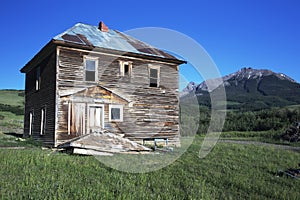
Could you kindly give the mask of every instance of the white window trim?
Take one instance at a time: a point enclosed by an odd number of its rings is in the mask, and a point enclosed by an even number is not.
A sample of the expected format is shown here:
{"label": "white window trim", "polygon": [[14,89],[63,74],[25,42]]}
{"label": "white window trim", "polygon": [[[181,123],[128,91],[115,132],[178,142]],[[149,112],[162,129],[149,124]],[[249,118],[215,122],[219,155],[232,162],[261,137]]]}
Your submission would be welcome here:
{"label": "white window trim", "polygon": [[[109,121],[112,122],[122,122],[123,120],[123,105],[109,104]],[[111,119],[111,109],[113,108],[119,108],[120,110],[120,119]]]}
{"label": "white window trim", "polygon": [[40,90],[41,80],[41,69],[39,65],[36,69],[35,80],[36,80],[35,83],[35,89],[36,91]]}
{"label": "white window trim", "polygon": [[[84,56],[84,81],[91,82],[98,82],[98,64],[99,60],[98,57]],[[86,67],[86,62],[87,60],[91,60],[95,61],[95,81],[90,81],[86,80],[86,70],[87,72]]]}
{"label": "white window trim", "polygon": [[29,130],[28,134],[31,135],[32,135],[33,125],[33,118],[34,120],[33,115],[33,111],[30,111],[29,114]]}
{"label": "white window trim", "polygon": [[132,62],[128,61],[119,61],[119,68],[120,66],[119,72],[120,76],[125,76],[125,65],[128,65],[129,66],[129,70],[128,75],[131,76],[132,76]]}
{"label": "white window trim", "polygon": [[72,104],[69,100],[68,105],[68,135],[72,134],[71,133],[71,114]]}
{"label": "white window trim", "polygon": [[44,135],[45,134],[46,124],[46,108],[42,108],[41,111],[41,121],[40,126],[41,124],[40,129],[40,135]]}
{"label": "white window trim", "polygon": [[154,65],[148,65],[148,70],[149,84],[149,88],[150,86],[150,77],[151,79],[150,74],[150,69],[156,69],[158,73],[157,76],[158,74],[157,81],[157,89],[160,85],[160,66]]}

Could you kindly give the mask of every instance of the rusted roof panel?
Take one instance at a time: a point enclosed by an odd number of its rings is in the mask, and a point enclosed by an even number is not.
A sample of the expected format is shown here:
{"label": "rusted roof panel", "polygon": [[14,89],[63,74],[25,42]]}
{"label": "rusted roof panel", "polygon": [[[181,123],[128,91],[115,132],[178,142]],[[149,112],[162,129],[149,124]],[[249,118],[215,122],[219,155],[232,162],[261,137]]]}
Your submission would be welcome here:
{"label": "rusted roof panel", "polygon": [[99,30],[97,26],[87,25],[88,24],[77,23],[73,27],[58,35],[53,38],[55,40],[84,45],[109,49],[121,51],[126,52],[141,54],[171,59],[176,59],[175,57],[159,49],[153,47],[147,44],[125,34],[114,30],[110,29],[106,32]]}

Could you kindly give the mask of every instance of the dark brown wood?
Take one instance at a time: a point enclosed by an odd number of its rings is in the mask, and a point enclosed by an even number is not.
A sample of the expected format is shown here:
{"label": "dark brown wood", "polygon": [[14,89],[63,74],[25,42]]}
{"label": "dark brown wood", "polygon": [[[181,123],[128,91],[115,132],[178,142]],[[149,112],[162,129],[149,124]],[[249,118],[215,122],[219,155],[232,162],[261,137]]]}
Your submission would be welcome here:
{"label": "dark brown wood", "polygon": [[[47,57],[26,73],[25,96],[25,103],[24,126],[24,136],[27,137],[31,136],[33,138],[37,140],[41,141],[47,146],[54,146],[55,128],[55,119],[56,97],[56,52],[54,51]],[[41,109],[45,109],[46,114],[45,121],[45,134],[41,135]],[[40,89],[36,91],[36,67],[40,67]],[[30,136],[29,130],[30,123],[29,125],[30,111],[33,115],[32,128],[32,132]]]}

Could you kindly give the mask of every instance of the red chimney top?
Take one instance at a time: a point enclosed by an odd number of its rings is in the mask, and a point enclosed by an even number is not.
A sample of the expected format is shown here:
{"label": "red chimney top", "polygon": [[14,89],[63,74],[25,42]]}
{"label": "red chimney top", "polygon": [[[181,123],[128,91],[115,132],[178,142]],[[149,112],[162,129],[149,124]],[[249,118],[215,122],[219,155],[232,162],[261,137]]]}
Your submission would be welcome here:
{"label": "red chimney top", "polygon": [[102,31],[103,32],[108,32],[109,29],[108,28],[102,21],[100,21],[98,29]]}

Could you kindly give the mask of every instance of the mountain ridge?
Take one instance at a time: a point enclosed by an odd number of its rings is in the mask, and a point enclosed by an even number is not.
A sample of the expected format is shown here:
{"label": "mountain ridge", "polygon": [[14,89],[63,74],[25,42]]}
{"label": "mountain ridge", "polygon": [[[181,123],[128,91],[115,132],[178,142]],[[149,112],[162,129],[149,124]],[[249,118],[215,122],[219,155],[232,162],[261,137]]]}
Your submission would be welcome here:
{"label": "mountain ridge", "polygon": [[181,101],[188,98],[188,97],[197,96],[199,104],[210,105],[210,93],[218,92],[224,86],[228,102],[234,102],[235,105],[230,105],[229,108],[247,110],[257,110],[276,106],[277,107],[285,106],[289,105],[300,104],[300,84],[290,77],[282,73],[276,73],[270,70],[264,69],[243,68],[231,74],[221,77],[222,78],[211,79],[198,84],[191,82],[184,88],[180,94]]}
{"label": "mountain ridge", "polygon": [[288,76],[282,73],[276,73],[270,70],[266,69],[254,69],[250,67],[248,68],[243,68],[239,70],[238,71],[224,76],[220,78],[212,79],[210,79],[206,81],[204,81],[197,85],[195,82],[191,81],[182,91],[183,92],[189,92],[201,89],[199,90],[209,91],[208,87],[206,82],[215,82],[215,80],[221,80],[220,83],[224,83],[224,86],[228,85],[228,81],[233,78],[238,81],[240,81],[246,78],[247,79],[260,79],[265,77],[274,75],[275,76],[282,80],[287,80],[294,83],[298,83],[295,80]]}

